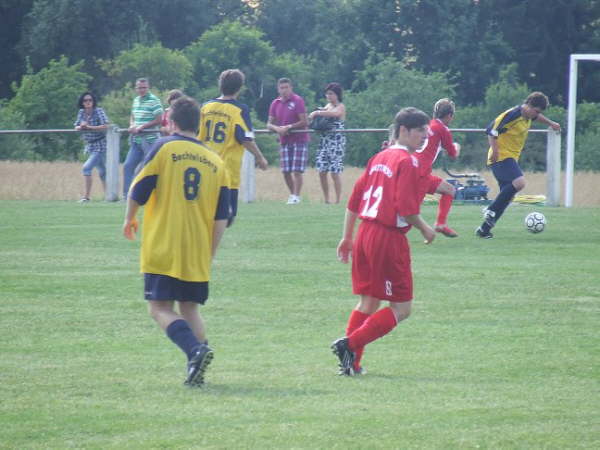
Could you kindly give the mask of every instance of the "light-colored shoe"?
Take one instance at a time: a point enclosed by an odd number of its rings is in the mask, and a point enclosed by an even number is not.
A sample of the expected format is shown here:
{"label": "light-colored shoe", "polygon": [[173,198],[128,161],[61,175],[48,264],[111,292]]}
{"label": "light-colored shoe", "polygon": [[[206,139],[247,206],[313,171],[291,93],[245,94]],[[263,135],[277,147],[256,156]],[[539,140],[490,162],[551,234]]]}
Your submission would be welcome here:
{"label": "light-colored shoe", "polygon": [[77,202],[82,204],[89,203],[90,201],[90,199],[86,197],[83,197]]}
{"label": "light-colored shoe", "polygon": [[290,204],[296,204],[300,203],[301,200],[299,196],[294,195],[290,195],[287,202],[288,206]]}

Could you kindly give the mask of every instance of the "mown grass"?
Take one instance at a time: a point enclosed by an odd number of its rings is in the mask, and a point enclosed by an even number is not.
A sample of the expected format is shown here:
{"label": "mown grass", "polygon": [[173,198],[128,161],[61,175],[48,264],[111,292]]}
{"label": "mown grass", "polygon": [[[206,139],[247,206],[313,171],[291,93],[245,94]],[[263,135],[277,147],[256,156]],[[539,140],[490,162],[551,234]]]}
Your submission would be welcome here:
{"label": "mown grass", "polygon": [[[120,233],[124,204],[17,201],[0,201],[0,418],[0,448],[480,448],[598,448],[600,444],[600,378],[598,340],[600,288],[600,210],[543,208],[549,226],[540,236],[525,232],[521,219],[535,207],[513,206],[505,213],[493,240],[476,240],[471,233],[480,220],[480,207],[456,205],[450,220],[462,236],[451,240],[440,237],[430,246],[424,246],[417,231],[410,232],[416,288],[413,315],[389,335],[368,347],[363,361],[369,372],[365,377],[337,378],[336,361],[329,348],[330,341],[342,335],[348,314],[356,301],[350,290],[349,267],[336,262],[335,249],[340,234],[344,207],[305,202],[295,207],[272,201],[240,206],[239,220],[226,234],[215,264],[210,298],[203,310],[215,355],[204,389],[184,389],[184,357],[147,316],[138,267],[138,243],[125,242]],[[431,221],[435,209],[426,205],[423,215]]]}

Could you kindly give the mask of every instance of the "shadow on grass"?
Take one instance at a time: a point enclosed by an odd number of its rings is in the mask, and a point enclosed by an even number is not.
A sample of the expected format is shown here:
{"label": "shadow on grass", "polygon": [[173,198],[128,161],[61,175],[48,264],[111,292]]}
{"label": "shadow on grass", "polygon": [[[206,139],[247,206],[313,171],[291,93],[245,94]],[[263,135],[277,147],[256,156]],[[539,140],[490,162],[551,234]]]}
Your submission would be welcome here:
{"label": "shadow on grass", "polygon": [[259,386],[227,384],[221,384],[209,383],[200,388],[190,388],[190,390],[195,390],[204,395],[226,396],[271,397],[281,398],[288,397],[317,397],[333,393],[334,391],[310,388],[275,388],[263,386]]}

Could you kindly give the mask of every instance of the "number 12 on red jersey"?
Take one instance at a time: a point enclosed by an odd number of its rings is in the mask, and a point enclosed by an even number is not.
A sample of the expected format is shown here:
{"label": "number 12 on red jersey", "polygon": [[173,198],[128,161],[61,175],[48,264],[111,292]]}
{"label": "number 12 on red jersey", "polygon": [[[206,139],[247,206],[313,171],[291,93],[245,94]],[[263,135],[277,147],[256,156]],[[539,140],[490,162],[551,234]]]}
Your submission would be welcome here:
{"label": "number 12 on red jersey", "polygon": [[383,186],[376,186],[372,185],[367,191],[365,191],[362,198],[365,202],[364,207],[360,216],[374,218],[377,216],[379,205],[382,199],[383,195]]}

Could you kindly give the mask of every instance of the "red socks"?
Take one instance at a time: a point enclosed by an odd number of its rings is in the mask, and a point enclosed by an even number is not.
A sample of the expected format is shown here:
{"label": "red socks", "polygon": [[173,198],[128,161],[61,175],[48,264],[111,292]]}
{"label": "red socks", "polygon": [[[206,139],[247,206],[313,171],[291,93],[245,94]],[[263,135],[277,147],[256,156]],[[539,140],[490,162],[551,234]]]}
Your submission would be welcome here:
{"label": "red socks", "polygon": [[[352,311],[348,320],[346,331],[346,336],[350,336],[354,331],[361,327],[364,322],[371,316],[356,309]],[[354,350],[355,355],[354,366],[354,370],[358,370],[360,366],[360,362],[364,351],[364,347]]]}
{"label": "red socks", "polygon": [[438,210],[438,214],[436,224],[439,225],[445,225],[447,222],[447,218],[454,198],[450,195],[442,194],[439,201]]}
{"label": "red socks", "polygon": [[397,324],[395,316],[391,308],[389,306],[378,311],[372,315],[357,329],[347,336],[349,340],[348,342],[350,350],[355,352],[375,340],[389,333]]}

